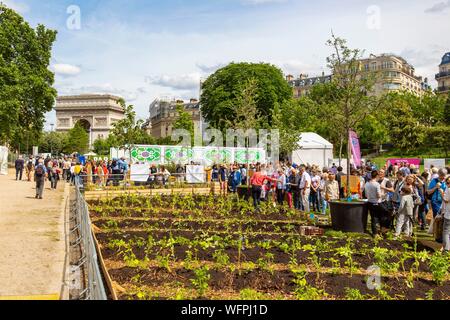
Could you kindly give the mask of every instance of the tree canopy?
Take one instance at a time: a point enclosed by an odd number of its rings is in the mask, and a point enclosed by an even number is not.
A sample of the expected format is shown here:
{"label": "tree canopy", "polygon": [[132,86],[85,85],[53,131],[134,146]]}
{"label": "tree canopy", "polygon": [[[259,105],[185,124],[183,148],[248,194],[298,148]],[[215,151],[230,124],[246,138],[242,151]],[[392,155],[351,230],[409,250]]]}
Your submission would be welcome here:
{"label": "tree canopy", "polygon": [[255,99],[258,112],[263,121],[268,125],[272,125],[272,117],[275,106],[282,103],[292,97],[292,89],[285,79],[281,70],[275,66],[264,63],[232,63],[227,66],[218,70],[213,74],[203,83],[201,99],[202,107],[202,112],[205,118],[212,127],[218,129],[223,130],[231,127],[230,124],[234,123],[236,119],[235,107],[239,102],[241,95],[243,86],[251,80],[256,82]]}
{"label": "tree canopy", "polygon": [[49,69],[52,48],[57,32],[47,29],[43,25],[39,25],[34,29],[17,13],[0,2],[0,127],[0,143],[10,143],[14,141],[16,145],[19,139],[25,139],[24,132],[32,132],[39,135],[42,131],[46,113],[52,110],[57,92],[52,86],[54,82],[54,75]]}

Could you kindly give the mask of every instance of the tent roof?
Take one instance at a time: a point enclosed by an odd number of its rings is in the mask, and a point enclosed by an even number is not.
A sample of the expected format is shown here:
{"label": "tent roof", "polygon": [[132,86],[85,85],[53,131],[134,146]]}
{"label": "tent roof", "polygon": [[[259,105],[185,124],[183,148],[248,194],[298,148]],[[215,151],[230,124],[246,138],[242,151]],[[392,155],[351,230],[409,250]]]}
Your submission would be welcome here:
{"label": "tent roof", "polygon": [[333,145],[328,141],[319,135],[315,133],[307,132],[309,133],[302,133],[301,136],[301,140],[299,144],[302,149],[333,149]]}

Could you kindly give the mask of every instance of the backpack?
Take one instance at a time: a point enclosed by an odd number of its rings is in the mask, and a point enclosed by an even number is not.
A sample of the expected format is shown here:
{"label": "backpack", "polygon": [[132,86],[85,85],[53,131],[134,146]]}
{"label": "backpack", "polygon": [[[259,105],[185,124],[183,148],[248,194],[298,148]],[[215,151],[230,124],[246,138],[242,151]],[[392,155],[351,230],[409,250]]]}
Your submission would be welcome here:
{"label": "backpack", "polygon": [[44,168],[40,165],[36,168],[35,173],[37,177],[42,177],[44,174]]}

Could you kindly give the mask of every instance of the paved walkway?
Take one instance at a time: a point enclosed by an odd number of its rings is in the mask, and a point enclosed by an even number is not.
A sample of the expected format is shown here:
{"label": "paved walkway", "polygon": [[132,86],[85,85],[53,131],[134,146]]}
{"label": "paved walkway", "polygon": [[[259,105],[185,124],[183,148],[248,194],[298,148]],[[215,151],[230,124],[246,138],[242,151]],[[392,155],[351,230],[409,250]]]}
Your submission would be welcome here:
{"label": "paved walkway", "polygon": [[34,183],[22,181],[16,181],[11,170],[9,176],[0,176],[0,297],[11,296],[27,297],[36,296],[60,297],[63,281],[65,261],[65,219],[64,214],[65,202],[69,187],[65,188],[64,184],[60,184],[58,190],[54,191],[49,189],[50,183],[46,182],[44,193],[44,200],[36,200]]}

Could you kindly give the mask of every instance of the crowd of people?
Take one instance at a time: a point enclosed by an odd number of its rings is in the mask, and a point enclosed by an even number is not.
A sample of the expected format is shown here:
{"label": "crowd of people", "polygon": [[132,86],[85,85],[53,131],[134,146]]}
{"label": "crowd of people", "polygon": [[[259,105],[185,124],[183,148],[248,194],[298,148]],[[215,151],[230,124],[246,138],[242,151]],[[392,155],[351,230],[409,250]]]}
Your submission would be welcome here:
{"label": "crowd of people", "polygon": [[[277,164],[229,165],[216,165],[205,169],[206,182],[219,182],[222,195],[236,193],[241,185],[251,189],[254,206],[258,208],[262,201],[271,202],[275,205],[285,205],[309,213],[326,214],[330,201],[347,200],[363,200],[368,202],[373,236],[393,229],[397,238],[402,233],[408,236],[412,235],[415,224],[423,230],[427,229],[427,215],[431,210],[434,219],[443,219],[443,240],[446,250],[450,250],[450,184],[449,169],[432,167],[420,173],[418,167],[405,163],[395,163],[379,168],[369,162],[359,168],[351,168],[351,177],[356,186],[347,192],[347,176],[343,168],[334,164],[329,168],[321,168],[315,165],[298,165],[287,162],[281,162]],[[102,186],[110,185],[117,186],[129,177],[130,167],[125,158],[102,161],[89,160],[82,163],[76,155],[56,159],[52,158],[29,157],[26,161],[21,156],[16,162],[16,179],[21,181],[24,169],[27,181],[36,181],[36,198],[42,199],[45,181],[49,181],[52,189],[56,189],[60,180],[74,184],[78,176],[86,183]],[[150,172],[144,185],[155,183],[166,184],[171,176],[179,177],[176,179],[184,182],[185,166],[178,165],[170,171],[164,166],[150,165]]]}

